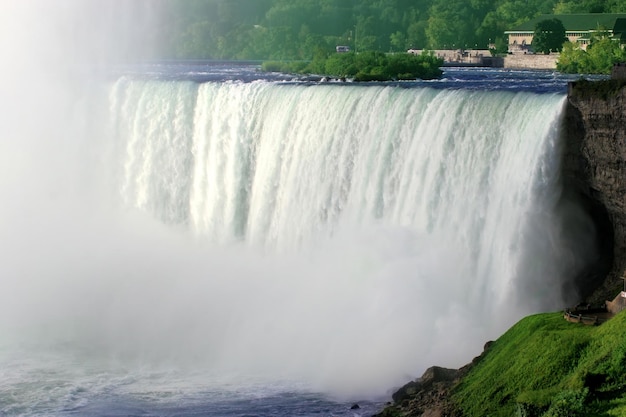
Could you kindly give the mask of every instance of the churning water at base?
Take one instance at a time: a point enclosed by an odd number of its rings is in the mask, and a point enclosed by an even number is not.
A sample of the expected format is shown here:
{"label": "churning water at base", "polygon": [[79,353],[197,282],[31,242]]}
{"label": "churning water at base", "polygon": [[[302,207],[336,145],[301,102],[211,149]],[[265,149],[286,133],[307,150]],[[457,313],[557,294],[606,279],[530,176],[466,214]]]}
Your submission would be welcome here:
{"label": "churning water at base", "polygon": [[[3,225],[8,234],[21,237],[3,248],[8,257],[3,267],[10,293],[1,294],[3,339],[0,348],[0,414],[15,415],[369,415],[380,405],[362,399],[385,399],[390,389],[416,377],[429,365],[461,366],[480,352],[485,341],[494,338],[524,314],[558,309],[575,297],[565,285],[592,254],[589,224],[576,205],[562,200],[559,178],[560,128],[565,95],[501,91],[482,91],[266,82],[195,82],[121,77],[109,87],[101,105],[87,105],[92,133],[61,158],[81,174],[80,185],[70,192],[45,194],[43,206],[27,207],[28,222]],[[35,167],[43,182],[58,174]],[[363,405],[360,411],[348,410],[356,399]]]}

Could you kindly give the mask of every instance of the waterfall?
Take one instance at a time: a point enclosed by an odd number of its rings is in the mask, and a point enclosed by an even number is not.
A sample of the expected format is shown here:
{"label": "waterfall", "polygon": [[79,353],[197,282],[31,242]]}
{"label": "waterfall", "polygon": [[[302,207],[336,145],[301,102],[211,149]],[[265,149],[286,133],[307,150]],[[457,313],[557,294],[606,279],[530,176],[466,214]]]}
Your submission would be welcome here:
{"label": "waterfall", "polygon": [[562,96],[519,93],[416,90],[379,87],[357,87],[273,85],[268,83],[222,83],[148,82],[120,80],[110,94],[122,164],[122,195],[128,205],[142,208],[165,222],[186,224],[195,233],[222,242],[236,238],[282,249],[297,246],[319,235],[331,235],[343,227],[376,223],[399,226],[430,233],[453,229],[474,248],[505,213],[514,222],[525,220],[525,213],[536,204],[549,210],[559,192],[557,139]]}
{"label": "waterfall", "polygon": [[[528,267],[519,264],[538,241],[555,243],[560,234],[555,210],[560,196],[559,171],[559,127],[563,96],[522,93],[369,87],[275,85],[268,83],[205,83],[121,80],[112,88],[111,100],[118,140],[122,196],[126,204],[143,209],[164,222],[185,225],[193,233],[221,244],[235,240],[285,252],[320,243],[338,234],[375,227],[393,228],[434,240],[468,258],[462,272],[473,279],[465,292],[492,293],[499,299],[511,296]],[[541,248],[534,259],[533,276],[524,277],[545,288],[549,295],[558,297],[559,272],[549,265],[563,248]]]}
{"label": "waterfall", "polygon": [[371,388],[396,384],[434,363],[458,367],[480,352],[480,346],[526,313],[561,308],[571,295],[564,291],[566,282],[587,260],[589,227],[566,231],[564,219],[575,217],[581,224],[588,224],[579,210],[562,204],[559,174],[561,117],[564,95],[498,91],[443,90],[386,86],[305,85],[258,82],[195,83],[121,78],[111,87],[110,103],[114,140],[111,156],[122,204],[186,235],[198,245],[209,245],[238,266],[226,273],[208,273],[204,284],[178,276],[179,285],[197,285],[214,293],[207,300],[219,303],[221,310],[202,307],[190,327],[214,332],[220,339],[220,363],[244,363],[254,368],[263,361],[309,375],[333,387]]}

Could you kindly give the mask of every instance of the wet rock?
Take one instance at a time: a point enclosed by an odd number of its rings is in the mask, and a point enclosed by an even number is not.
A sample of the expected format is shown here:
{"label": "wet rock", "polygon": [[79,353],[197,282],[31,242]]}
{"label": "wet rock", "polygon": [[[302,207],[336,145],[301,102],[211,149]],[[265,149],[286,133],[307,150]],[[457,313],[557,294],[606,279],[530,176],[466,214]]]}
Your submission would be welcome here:
{"label": "wet rock", "polygon": [[576,276],[574,284],[581,298],[599,306],[604,300],[613,298],[617,289],[623,284],[620,279],[626,270],[626,132],[626,88],[618,85],[612,86],[613,80],[598,82],[580,82],[571,84],[565,113],[564,148],[562,167],[565,188],[565,192],[576,196],[584,209],[591,218],[595,226],[598,257]]}

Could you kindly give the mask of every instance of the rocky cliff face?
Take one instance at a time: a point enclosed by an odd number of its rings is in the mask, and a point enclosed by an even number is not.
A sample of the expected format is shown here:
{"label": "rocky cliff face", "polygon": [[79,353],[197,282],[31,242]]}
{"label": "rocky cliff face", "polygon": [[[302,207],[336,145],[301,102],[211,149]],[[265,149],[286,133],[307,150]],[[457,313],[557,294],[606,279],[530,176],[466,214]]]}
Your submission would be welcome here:
{"label": "rocky cliff face", "polygon": [[469,367],[469,365],[459,370],[443,368],[435,366],[427,369],[422,377],[408,383],[393,394],[394,403],[386,408],[380,413],[372,417],[396,417],[400,416],[407,417],[461,417],[462,413],[456,409],[450,400],[451,389],[456,385]]}
{"label": "rocky cliff face", "polygon": [[626,87],[623,81],[611,80],[599,82],[582,82],[572,83],[569,90],[564,133],[566,134],[563,165],[565,188],[571,193],[577,194],[594,220],[598,236],[598,261],[577,279],[583,296],[594,303],[601,303],[606,299],[612,299],[623,286],[621,279],[626,271]]}

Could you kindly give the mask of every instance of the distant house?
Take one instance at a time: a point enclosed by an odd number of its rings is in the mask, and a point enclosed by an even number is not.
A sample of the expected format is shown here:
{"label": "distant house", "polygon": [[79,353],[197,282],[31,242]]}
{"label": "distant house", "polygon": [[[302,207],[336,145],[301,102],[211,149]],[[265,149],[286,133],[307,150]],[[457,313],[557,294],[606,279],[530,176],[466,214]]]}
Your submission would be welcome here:
{"label": "distant house", "polygon": [[531,47],[534,31],[537,23],[541,21],[555,18],[561,21],[566,30],[566,36],[569,41],[579,44],[585,50],[593,34],[599,32],[607,32],[610,37],[622,44],[626,44],[626,14],[605,14],[598,13],[594,14],[575,14],[553,15],[542,15],[505,32],[509,40],[509,53],[522,53],[533,52]]}

